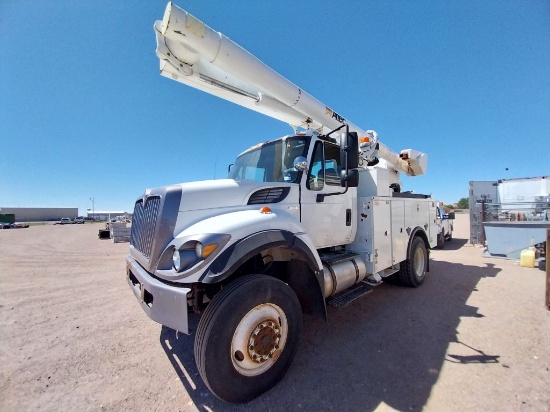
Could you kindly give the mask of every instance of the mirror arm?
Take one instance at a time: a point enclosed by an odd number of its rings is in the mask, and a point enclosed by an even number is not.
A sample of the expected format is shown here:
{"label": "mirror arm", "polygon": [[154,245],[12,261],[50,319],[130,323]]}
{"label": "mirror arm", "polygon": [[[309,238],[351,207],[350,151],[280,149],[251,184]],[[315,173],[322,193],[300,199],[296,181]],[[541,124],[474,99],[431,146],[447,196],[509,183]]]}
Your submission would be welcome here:
{"label": "mirror arm", "polygon": [[345,190],[342,192],[338,192],[322,194],[317,194],[316,198],[316,202],[318,203],[322,203],[323,202],[325,197],[330,196],[341,195],[345,194],[348,190],[348,184],[346,180],[345,185]]}

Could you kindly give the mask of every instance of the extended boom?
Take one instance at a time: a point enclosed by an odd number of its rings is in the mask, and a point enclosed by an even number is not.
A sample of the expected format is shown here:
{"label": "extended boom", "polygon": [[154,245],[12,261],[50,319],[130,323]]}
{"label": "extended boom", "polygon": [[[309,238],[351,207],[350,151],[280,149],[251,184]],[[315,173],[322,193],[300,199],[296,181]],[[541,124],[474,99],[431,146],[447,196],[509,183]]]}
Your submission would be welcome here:
{"label": "extended boom", "polygon": [[361,142],[360,149],[364,167],[375,162],[376,157],[384,159],[396,170],[411,176],[425,174],[427,167],[427,155],[409,148],[398,154],[378,140],[377,134],[372,131],[364,131],[279,74],[221,33],[214,30],[187,12],[168,2],[163,19],[154,24],[157,40],[157,55],[160,60],[161,74],[195,88],[290,124],[294,128],[314,129],[324,133],[336,128],[345,123],[349,126],[349,130],[358,133]]}

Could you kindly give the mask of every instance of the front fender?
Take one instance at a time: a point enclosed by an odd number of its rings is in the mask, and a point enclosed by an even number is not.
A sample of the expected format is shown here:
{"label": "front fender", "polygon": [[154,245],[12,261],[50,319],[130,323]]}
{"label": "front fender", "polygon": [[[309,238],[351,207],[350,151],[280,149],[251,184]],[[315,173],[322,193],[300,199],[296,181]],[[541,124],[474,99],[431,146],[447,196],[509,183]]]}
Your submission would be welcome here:
{"label": "front fender", "polygon": [[[223,251],[212,263],[199,280],[204,283],[214,283],[222,281],[232,274],[245,262],[262,251],[274,247],[283,247],[296,252],[301,255],[318,279],[323,280],[322,271],[318,255],[315,249],[312,250],[303,240],[291,232],[284,230],[269,230],[255,233],[234,243]],[[321,287],[324,284],[319,282]]]}
{"label": "front fender", "polygon": [[321,317],[326,320],[327,316],[324,295],[324,279],[322,265],[318,253],[312,246],[311,240],[304,234],[298,236],[288,231],[282,230],[271,230],[255,233],[234,243],[218,256],[205,272],[200,281],[204,283],[213,283],[223,281],[229,277],[251,258],[267,249],[278,247],[287,249],[301,256],[303,260],[296,260],[289,269],[288,283],[297,295],[304,313]]}
{"label": "front fender", "polygon": [[[261,213],[257,208],[231,212],[207,218],[190,226],[177,235],[172,243],[183,240],[200,239],[204,234],[215,235],[230,235],[230,239],[221,250],[208,257],[203,263],[196,266],[186,273],[178,274],[155,272],[158,277],[168,280],[190,283],[199,282],[207,284],[218,283],[228,278],[246,261],[265,250],[278,247],[287,249],[302,257],[292,265],[289,283],[298,296],[305,312],[321,316],[326,318],[326,309],[324,297],[324,281],[322,263],[314,245],[295,215],[284,210],[272,208],[272,213]],[[165,253],[169,258],[171,253]]]}
{"label": "front fender", "polygon": [[[169,243],[163,252],[159,263],[164,263],[164,267],[157,267],[155,275],[165,280],[176,281],[213,283],[218,282],[231,274],[233,270],[229,271],[226,276],[222,276],[220,272],[226,269],[226,265],[234,262],[239,263],[253,252],[258,253],[255,247],[259,245],[259,250],[275,246],[293,247],[303,255],[307,257],[308,264],[314,272],[321,270],[322,264],[313,243],[295,216],[283,210],[275,210],[271,213],[261,213],[257,208],[245,210],[235,211],[207,218],[190,226],[175,236],[174,240]],[[185,240],[190,241],[194,239],[201,241],[205,235],[212,236],[227,236],[229,239],[222,248],[203,261],[184,273],[175,273],[171,268],[171,248]],[[259,233],[265,234],[255,238],[256,243],[249,238]],[[287,232],[284,236],[272,234],[276,232]],[[230,263],[228,257],[233,255]]]}

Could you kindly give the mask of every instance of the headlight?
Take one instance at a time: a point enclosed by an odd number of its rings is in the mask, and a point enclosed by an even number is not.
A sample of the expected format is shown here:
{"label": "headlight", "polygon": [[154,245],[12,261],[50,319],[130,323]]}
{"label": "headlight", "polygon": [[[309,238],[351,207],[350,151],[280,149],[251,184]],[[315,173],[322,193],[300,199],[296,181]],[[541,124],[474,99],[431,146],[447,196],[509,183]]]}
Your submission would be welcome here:
{"label": "headlight", "polygon": [[181,269],[181,261],[180,252],[178,249],[174,249],[173,256],[172,254],[172,259],[173,265],[175,270],[178,271]]}
{"label": "headlight", "polygon": [[198,241],[195,247],[195,251],[198,258],[204,259],[214,252],[218,245],[217,243],[213,243],[205,245]]}
{"label": "headlight", "polygon": [[157,265],[157,272],[160,277],[180,276],[176,274],[188,272],[188,275],[190,270],[198,270],[200,265],[215,257],[216,253],[220,252],[232,236],[225,234],[205,234],[205,235],[176,238],[165,248],[161,256]]}

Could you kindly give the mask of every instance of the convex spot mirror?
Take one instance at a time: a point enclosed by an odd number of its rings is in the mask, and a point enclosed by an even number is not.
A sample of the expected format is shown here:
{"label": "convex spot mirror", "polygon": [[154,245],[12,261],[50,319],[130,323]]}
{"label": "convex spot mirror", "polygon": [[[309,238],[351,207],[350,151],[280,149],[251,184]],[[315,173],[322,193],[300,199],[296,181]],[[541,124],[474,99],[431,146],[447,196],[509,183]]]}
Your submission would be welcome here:
{"label": "convex spot mirror", "polygon": [[307,159],[303,156],[299,156],[294,159],[293,166],[297,171],[301,171],[302,172],[307,170],[308,168],[308,164]]}

